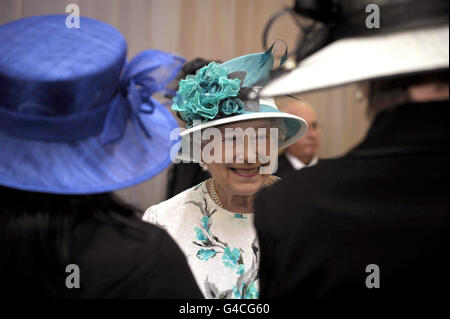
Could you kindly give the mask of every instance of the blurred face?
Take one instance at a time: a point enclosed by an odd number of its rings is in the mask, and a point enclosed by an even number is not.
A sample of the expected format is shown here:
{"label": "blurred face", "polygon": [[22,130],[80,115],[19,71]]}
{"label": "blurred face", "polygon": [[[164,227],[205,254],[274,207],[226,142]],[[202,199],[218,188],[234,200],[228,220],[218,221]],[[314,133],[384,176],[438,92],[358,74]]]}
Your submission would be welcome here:
{"label": "blurred face", "polygon": [[[250,196],[256,193],[263,185],[268,175],[260,173],[260,168],[270,165],[267,159],[274,151],[275,155],[279,149],[275,148],[271,151],[270,128],[270,120],[253,120],[226,124],[226,126],[218,127],[221,133],[222,139],[218,142],[222,152],[221,160],[216,160],[207,166],[217,185],[223,191],[230,195]],[[241,129],[245,133],[240,135],[242,138],[229,134],[232,129],[235,133],[236,129]],[[247,134],[247,132],[253,132],[256,134]]]}
{"label": "blurred face", "polygon": [[305,135],[295,143],[288,147],[287,150],[289,153],[300,159],[309,158],[311,159],[317,154],[319,146],[320,133],[316,116],[315,112],[312,108],[307,106],[300,102],[294,104],[290,106],[286,109],[287,112],[298,116],[302,118],[306,121],[308,125],[308,129]]}

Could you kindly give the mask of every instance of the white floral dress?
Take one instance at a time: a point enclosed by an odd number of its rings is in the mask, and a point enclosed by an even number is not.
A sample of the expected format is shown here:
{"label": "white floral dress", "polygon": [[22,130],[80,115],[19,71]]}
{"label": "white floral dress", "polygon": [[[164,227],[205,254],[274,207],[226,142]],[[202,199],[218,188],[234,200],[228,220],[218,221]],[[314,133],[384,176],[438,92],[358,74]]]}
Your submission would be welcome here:
{"label": "white floral dress", "polygon": [[226,210],[215,203],[207,192],[206,181],[183,192],[166,201],[151,207],[144,213],[143,220],[155,224],[165,229],[179,245],[185,254],[189,265],[200,288],[206,298],[240,298],[251,299],[258,298],[259,290],[258,278],[259,250],[256,233],[253,222],[254,214],[236,214]]}

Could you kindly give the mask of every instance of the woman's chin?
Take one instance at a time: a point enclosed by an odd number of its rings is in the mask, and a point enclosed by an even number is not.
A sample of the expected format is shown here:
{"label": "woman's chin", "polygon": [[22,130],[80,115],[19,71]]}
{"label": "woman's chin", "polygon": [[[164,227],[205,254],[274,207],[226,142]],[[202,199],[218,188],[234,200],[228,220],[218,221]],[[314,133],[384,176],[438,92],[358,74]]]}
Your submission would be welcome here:
{"label": "woman's chin", "polygon": [[264,183],[264,179],[263,175],[259,174],[258,175],[249,177],[237,176],[233,176],[231,177],[230,186],[234,189],[236,193],[245,196],[249,196],[254,194],[262,187]]}

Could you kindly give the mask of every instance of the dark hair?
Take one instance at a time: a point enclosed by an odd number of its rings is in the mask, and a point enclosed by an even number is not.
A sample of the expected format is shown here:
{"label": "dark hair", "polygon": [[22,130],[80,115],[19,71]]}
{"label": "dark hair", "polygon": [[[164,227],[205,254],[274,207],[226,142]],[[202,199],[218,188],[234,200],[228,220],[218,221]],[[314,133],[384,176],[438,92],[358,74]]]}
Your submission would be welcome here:
{"label": "dark hair", "polygon": [[198,57],[194,59],[189,61],[184,64],[181,71],[178,75],[176,81],[177,85],[175,90],[178,90],[178,82],[183,79],[184,79],[189,75],[195,75],[198,70],[212,62],[220,62],[216,60],[206,60],[202,58]]}
{"label": "dark hair", "polygon": [[197,72],[196,71],[214,61],[210,60],[206,60],[198,57],[194,59],[185,63],[180,74],[181,77],[184,78],[188,75],[193,75]]}
{"label": "dark hair", "polygon": [[408,88],[417,85],[425,84],[429,83],[448,84],[449,80],[448,69],[428,72],[401,76],[395,76],[390,78],[386,78],[373,80],[370,83],[369,107],[368,109],[369,115],[374,115],[380,111],[405,103],[409,101]]}
{"label": "dark hair", "polygon": [[76,227],[89,220],[100,223],[112,225],[122,231],[131,230],[126,226],[128,218],[136,213],[133,209],[118,202],[110,194],[88,195],[60,195],[29,192],[17,190],[0,186],[0,195],[2,207],[0,214],[0,273],[2,294],[11,297],[25,296],[40,297],[63,297],[63,290],[59,289],[65,282],[65,267],[73,261],[71,254],[71,237]]}
{"label": "dark hair", "polygon": [[[168,88],[173,92],[169,92],[165,94],[165,97],[170,99],[173,98],[179,87],[179,81],[184,79],[189,75],[195,75],[196,71],[214,61],[210,60],[206,60],[198,57],[185,63],[175,79],[168,85]],[[220,61],[216,61],[214,62],[218,62]]]}
{"label": "dark hair", "polygon": [[423,73],[402,76],[375,80],[371,81],[371,91],[377,92],[378,91],[385,91],[390,89],[397,88],[402,90],[406,90],[410,87],[416,85],[431,83],[448,83],[449,77],[448,70],[443,71],[438,71]]}

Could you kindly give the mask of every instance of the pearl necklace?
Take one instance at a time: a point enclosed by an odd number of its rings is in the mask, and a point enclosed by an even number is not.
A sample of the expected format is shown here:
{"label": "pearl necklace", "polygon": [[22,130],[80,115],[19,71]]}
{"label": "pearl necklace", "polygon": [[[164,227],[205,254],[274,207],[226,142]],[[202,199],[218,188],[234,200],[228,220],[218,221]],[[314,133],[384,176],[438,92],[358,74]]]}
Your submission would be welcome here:
{"label": "pearl necklace", "polygon": [[216,191],[215,184],[215,182],[213,178],[209,178],[206,183],[208,191],[212,199],[219,207],[223,207],[219,197]]}
{"label": "pearl necklace", "polygon": [[[206,182],[207,189],[211,198],[218,206],[223,208],[223,206],[217,193],[215,185],[215,182],[213,178],[209,178]],[[263,185],[263,187],[266,187],[270,185],[279,180],[280,180],[280,178],[272,175],[269,175],[267,179]]]}

